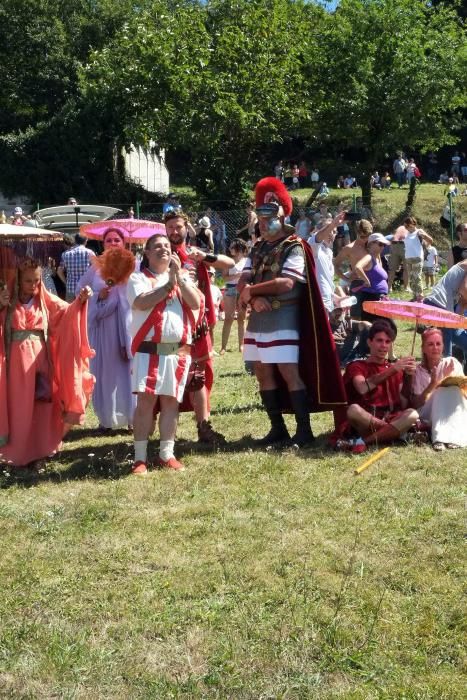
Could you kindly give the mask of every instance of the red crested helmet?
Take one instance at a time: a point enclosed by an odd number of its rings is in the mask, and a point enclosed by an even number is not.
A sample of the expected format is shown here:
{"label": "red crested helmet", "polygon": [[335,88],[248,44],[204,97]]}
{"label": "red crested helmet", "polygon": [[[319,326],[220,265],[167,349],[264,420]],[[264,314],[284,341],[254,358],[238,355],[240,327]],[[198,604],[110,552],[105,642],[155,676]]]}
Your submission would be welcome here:
{"label": "red crested helmet", "polygon": [[258,181],[255,188],[255,199],[256,207],[273,202],[277,202],[281,206],[286,217],[292,213],[293,205],[290,195],[284,184],[278,179],[274,177],[265,177]]}

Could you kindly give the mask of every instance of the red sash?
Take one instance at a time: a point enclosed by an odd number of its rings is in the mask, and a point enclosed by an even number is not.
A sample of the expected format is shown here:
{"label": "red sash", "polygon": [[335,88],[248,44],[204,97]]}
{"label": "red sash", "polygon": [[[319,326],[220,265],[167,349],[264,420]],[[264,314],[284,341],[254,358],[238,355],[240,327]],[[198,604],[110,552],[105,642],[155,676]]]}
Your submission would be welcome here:
{"label": "red sash", "polygon": [[[215,326],[216,322],[215,306],[212,297],[209,275],[207,267],[202,261],[196,265],[198,281],[198,286],[200,290],[204,295],[205,299],[205,316],[209,327]],[[183,266],[190,260],[184,244],[183,244],[173,249],[173,252],[177,254]],[[200,314],[198,319],[198,323],[202,323],[202,315]]]}
{"label": "red sash", "polygon": [[[161,343],[162,325],[162,318],[168,299],[177,296],[181,304],[183,313],[183,325],[184,331],[180,342],[184,345],[187,341],[188,335],[188,321],[191,326],[192,332],[195,327],[195,319],[192,311],[183,299],[177,286],[170,292],[168,297],[157,304],[150,313],[132,340],[131,349],[132,356],[136,354],[140,345],[145,339],[152,327],[154,330],[154,335],[151,342]],[[150,272],[145,269],[142,273],[149,278],[154,279]]]}

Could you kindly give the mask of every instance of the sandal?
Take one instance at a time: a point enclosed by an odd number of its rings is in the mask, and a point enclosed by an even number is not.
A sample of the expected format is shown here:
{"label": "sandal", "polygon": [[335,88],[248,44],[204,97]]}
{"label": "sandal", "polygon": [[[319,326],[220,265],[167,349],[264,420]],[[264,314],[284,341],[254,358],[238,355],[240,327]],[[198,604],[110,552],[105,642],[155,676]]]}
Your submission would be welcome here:
{"label": "sandal", "polygon": [[446,448],[445,444],[441,442],[434,442],[432,446],[435,451],[444,451]]}

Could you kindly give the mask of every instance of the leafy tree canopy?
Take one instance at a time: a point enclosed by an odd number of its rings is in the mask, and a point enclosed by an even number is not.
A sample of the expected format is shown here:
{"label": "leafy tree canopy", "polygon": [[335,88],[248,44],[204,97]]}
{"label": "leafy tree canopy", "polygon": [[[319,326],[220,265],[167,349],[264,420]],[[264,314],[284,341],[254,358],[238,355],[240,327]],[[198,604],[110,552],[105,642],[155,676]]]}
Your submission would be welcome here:
{"label": "leafy tree canopy", "polygon": [[[189,152],[188,175],[200,194],[224,198],[238,195],[269,165],[272,151],[287,141],[326,146],[333,152],[353,146],[365,151],[368,167],[399,147],[429,149],[455,142],[466,103],[465,83],[466,51],[465,36],[455,2],[434,4],[421,0],[342,0],[334,13],[326,12],[319,4],[298,0],[119,0],[11,0],[0,5],[0,53],[5,72],[0,99],[0,156],[4,164],[0,185],[6,191],[26,181],[30,194],[43,193],[47,185],[55,196],[62,186],[54,174],[72,168],[74,180],[85,181],[88,190],[105,194],[101,171],[108,180],[108,193],[115,188],[111,164],[112,145],[146,144],[153,138],[161,147]],[[47,153],[41,182],[30,173],[31,165]],[[68,133],[74,136],[73,144],[59,148]]]}

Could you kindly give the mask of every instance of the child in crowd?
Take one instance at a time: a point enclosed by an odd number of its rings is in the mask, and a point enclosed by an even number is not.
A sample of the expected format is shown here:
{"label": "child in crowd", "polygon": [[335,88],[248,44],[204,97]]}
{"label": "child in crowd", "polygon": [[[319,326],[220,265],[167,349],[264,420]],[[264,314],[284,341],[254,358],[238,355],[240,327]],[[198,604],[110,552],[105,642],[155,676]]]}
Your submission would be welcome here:
{"label": "child in crowd", "polygon": [[[215,269],[211,267],[209,270],[209,274],[211,293],[213,303],[216,317],[216,321],[221,320],[223,316],[222,305],[223,298],[221,289],[215,284]],[[213,347],[214,347],[214,326],[209,328],[209,330]],[[217,356],[218,354],[213,348],[213,355]]]}
{"label": "child in crowd", "polygon": [[425,278],[425,283],[426,287],[433,287],[435,283],[435,275],[437,271],[438,265],[438,253],[436,248],[431,244],[426,247],[425,252],[425,256],[423,266],[423,270]]}

